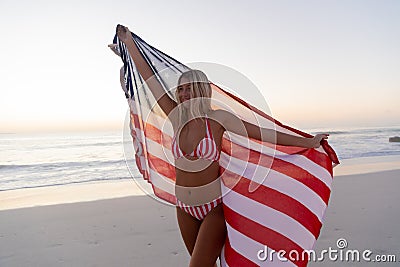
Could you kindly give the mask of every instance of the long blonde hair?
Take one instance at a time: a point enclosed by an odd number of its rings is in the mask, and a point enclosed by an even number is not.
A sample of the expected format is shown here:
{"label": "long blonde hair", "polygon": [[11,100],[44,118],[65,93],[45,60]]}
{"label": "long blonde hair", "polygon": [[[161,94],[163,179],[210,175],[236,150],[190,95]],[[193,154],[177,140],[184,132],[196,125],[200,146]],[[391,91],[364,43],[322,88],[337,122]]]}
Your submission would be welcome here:
{"label": "long blonde hair", "polygon": [[185,108],[180,101],[178,94],[178,90],[175,91],[175,97],[178,104],[178,117],[176,121],[178,129],[181,127],[191,119],[203,117],[211,111],[211,100],[212,90],[209,81],[207,77],[202,71],[198,70],[190,70],[181,74],[178,80],[178,86],[180,85],[183,78],[187,79],[192,85],[190,104],[189,108]]}

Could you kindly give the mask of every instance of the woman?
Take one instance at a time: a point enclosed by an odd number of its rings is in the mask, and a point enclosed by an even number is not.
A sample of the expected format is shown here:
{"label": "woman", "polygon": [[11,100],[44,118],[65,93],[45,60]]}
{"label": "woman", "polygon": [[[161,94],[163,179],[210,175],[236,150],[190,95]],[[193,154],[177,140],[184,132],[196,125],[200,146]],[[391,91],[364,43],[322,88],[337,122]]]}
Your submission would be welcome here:
{"label": "woman", "polygon": [[174,129],[174,136],[171,149],[173,155],[176,172],[176,185],[175,192],[177,199],[177,219],[183,240],[191,257],[190,266],[214,266],[223,246],[226,236],[226,229],[222,206],[220,183],[219,178],[219,157],[221,149],[222,137],[226,130],[234,133],[274,144],[310,148],[319,146],[322,139],[327,139],[327,134],[320,134],[312,138],[297,137],[257,126],[242,120],[232,113],[222,110],[212,110],[211,105],[211,86],[205,74],[198,70],[191,70],[182,74],[179,79],[175,99],[170,98],[156,79],[151,79],[153,73],[131,38],[131,34],[127,27],[118,26],[117,33],[119,39],[124,42],[139,72],[146,82],[160,107],[170,120]]}

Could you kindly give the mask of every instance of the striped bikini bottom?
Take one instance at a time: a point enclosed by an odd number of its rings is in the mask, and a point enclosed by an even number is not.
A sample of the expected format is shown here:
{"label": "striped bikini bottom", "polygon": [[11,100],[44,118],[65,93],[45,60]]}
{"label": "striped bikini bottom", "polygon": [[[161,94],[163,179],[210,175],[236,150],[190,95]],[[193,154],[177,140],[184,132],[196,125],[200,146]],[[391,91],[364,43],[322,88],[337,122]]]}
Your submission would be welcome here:
{"label": "striped bikini bottom", "polygon": [[214,208],[221,203],[222,203],[222,197],[220,197],[211,202],[200,205],[192,206],[188,205],[184,203],[179,200],[177,200],[177,206],[181,208],[184,211],[189,214],[193,217],[199,220],[203,220],[208,213]]}

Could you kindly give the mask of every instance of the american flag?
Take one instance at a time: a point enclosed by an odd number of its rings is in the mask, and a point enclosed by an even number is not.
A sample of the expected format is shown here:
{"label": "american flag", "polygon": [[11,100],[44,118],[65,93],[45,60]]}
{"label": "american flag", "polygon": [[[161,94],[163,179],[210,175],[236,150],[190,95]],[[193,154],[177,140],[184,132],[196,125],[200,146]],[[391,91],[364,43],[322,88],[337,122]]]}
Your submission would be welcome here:
{"label": "american flag", "polygon": [[[326,140],[322,140],[322,145],[317,149],[307,149],[298,147],[274,145],[226,132],[223,137],[220,161],[220,175],[223,194],[223,206],[228,234],[220,259],[222,266],[306,266],[308,262],[305,252],[312,249],[320,233],[326,208],[330,197],[334,166],[339,163],[337,156]],[[171,153],[171,144],[173,133],[172,125],[157,104],[149,89],[137,70],[125,46],[115,35],[114,42],[123,62],[126,88],[125,94],[129,102],[131,134],[135,151],[136,165],[145,180],[150,183],[154,194],[161,199],[175,205],[175,173],[174,160]],[[277,131],[298,136],[311,137],[311,135],[285,125],[236,96],[213,83],[212,107],[233,110],[238,117],[251,123],[275,129]],[[190,68],[148,44],[132,32],[132,37],[141,54],[154,73],[154,77],[164,88],[166,93],[174,99],[173,92],[180,74]]]}

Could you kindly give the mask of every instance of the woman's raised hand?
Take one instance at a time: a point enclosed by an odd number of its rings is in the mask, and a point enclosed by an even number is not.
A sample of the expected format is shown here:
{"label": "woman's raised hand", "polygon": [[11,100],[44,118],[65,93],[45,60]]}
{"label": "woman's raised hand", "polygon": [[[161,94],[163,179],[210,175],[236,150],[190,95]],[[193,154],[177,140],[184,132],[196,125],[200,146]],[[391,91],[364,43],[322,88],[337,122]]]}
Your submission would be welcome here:
{"label": "woman's raised hand", "polygon": [[117,46],[119,45],[115,44],[109,44],[108,46],[116,55],[121,56],[119,52],[118,51]]}
{"label": "woman's raised hand", "polygon": [[129,40],[132,39],[131,36],[131,34],[128,28],[124,26],[120,25],[118,25],[117,28],[117,35],[120,40],[125,43]]}
{"label": "woman's raised hand", "polygon": [[312,138],[310,140],[310,148],[317,148],[321,145],[321,141],[324,140],[328,139],[329,134],[323,133],[325,134],[318,134]]}

